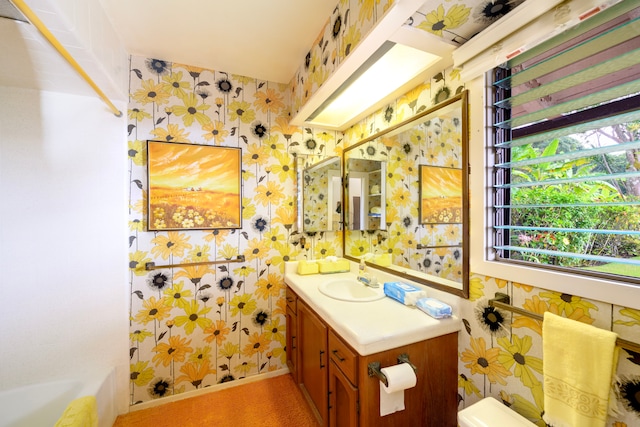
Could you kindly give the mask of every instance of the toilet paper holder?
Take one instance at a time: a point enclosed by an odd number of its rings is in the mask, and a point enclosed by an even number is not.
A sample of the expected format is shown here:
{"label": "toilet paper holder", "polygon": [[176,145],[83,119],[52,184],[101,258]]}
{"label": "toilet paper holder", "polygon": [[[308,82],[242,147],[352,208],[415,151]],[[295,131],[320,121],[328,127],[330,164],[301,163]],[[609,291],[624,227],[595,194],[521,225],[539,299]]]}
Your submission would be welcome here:
{"label": "toilet paper holder", "polygon": [[[368,364],[368,373],[369,377],[376,377],[387,387],[389,386],[387,377],[381,371],[381,362],[372,362]],[[399,363],[406,363],[410,365],[414,372],[417,372],[417,367],[410,362],[408,354],[404,353],[398,356],[397,361]]]}

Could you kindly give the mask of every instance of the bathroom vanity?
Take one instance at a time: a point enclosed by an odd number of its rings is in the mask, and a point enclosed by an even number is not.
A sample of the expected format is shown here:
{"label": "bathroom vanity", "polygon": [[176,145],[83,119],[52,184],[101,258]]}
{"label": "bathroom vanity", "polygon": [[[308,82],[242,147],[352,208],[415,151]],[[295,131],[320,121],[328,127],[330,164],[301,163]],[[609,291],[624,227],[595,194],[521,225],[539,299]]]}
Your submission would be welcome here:
{"label": "bathroom vanity", "polygon": [[[286,263],[285,278],[287,285],[287,362],[291,372],[322,426],[411,426],[415,425],[439,427],[456,426],[457,400],[457,334],[461,327],[459,318],[434,319],[417,309],[405,306],[387,297],[363,301],[334,299],[319,291],[319,285],[332,281],[355,278],[355,273],[321,274],[302,276],[297,274],[295,263]],[[415,367],[416,385],[403,391],[405,409],[384,416],[380,416],[381,381],[371,370],[372,366],[380,369],[400,364],[405,357]],[[381,277],[382,281],[392,279]]]}

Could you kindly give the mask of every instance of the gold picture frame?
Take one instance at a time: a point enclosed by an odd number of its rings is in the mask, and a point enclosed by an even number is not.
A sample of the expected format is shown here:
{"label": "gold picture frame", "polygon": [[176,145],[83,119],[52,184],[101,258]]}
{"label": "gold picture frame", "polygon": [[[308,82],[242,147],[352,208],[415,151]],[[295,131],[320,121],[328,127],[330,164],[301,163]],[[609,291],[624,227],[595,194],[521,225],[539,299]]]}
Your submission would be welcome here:
{"label": "gold picture frame", "polygon": [[237,229],[242,228],[242,202],[241,167],[242,157],[240,148],[164,142],[148,140],[147,145],[148,220],[148,231],[180,230]]}

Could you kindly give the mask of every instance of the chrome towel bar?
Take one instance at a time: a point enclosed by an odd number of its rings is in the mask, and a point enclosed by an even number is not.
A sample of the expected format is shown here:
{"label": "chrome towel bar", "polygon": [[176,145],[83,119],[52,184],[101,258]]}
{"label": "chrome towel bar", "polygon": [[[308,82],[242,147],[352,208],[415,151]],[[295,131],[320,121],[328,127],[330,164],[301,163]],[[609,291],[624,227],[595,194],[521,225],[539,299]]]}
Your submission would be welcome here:
{"label": "chrome towel bar", "polygon": [[[494,298],[489,300],[489,305],[496,308],[503,309],[518,314],[530,317],[538,321],[543,321],[543,315],[525,310],[514,306],[510,304],[510,297],[506,294],[497,292]],[[640,344],[620,338],[617,338],[616,345],[625,349],[636,353],[640,353]]]}
{"label": "chrome towel bar", "polygon": [[246,261],[244,255],[239,255],[234,259],[229,259],[210,261],[197,262],[176,264],[165,265],[161,265],[157,266],[154,262],[149,262],[145,264],[145,270],[152,270],[165,268],[178,267],[183,267],[203,265],[222,264],[242,262]]}

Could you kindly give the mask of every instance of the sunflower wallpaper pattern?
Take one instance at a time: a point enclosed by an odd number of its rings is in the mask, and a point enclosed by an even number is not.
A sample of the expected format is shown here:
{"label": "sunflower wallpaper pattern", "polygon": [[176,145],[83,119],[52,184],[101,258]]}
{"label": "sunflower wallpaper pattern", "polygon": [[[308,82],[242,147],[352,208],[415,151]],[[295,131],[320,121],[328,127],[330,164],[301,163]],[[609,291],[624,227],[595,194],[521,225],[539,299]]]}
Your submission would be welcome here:
{"label": "sunflower wallpaper pattern", "polygon": [[405,26],[416,28],[456,45],[462,45],[483,29],[511,11],[526,0],[507,0],[455,1],[427,0],[421,8],[406,22]]}
{"label": "sunflower wallpaper pattern", "polygon": [[324,163],[316,169],[312,170],[305,170],[302,177],[304,190],[303,195],[302,207],[303,213],[302,218],[304,230],[312,232],[327,231],[331,230],[336,231],[341,229],[341,196],[342,192],[341,169],[341,158],[335,157],[329,160],[329,164]]}
{"label": "sunflower wallpaper pattern", "polygon": [[339,0],[323,29],[319,34],[290,82],[290,92],[292,96],[292,113],[295,115],[317,90],[340,65],[345,58],[354,50],[396,1],[392,0]]}
{"label": "sunflower wallpaper pattern", "polygon": [[[568,318],[618,333],[619,337],[635,342],[640,342],[640,311],[588,299],[575,295],[563,294],[519,283],[472,274],[470,281],[470,300],[464,304],[463,317],[464,329],[460,332],[459,359],[459,392],[460,408],[468,406],[486,396],[493,396],[541,427],[548,426],[543,420],[543,391],[542,322],[489,306],[488,301],[497,292],[509,294],[513,305],[541,315],[547,311]],[[621,348],[618,362],[615,390],[617,416],[610,415],[605,425],[615,427],[628,427],[640,425],[640,354]]]}
{"label": "sunflower wallpaper pattern", "polygon": [[[288,123],[288,105],[286,85],[150,58],[132,57],[130,69],[130,100],[128,114],[130,197],[129,205],[130,309],[131,404],[205,387],[286,367],[283,264],[300,256],[311,258],[338,254],[335,242],[342,236],[313,237],[304,250],[297,245],[300,235],[296,228],[296,196],[295,153],[311,162],[335,151],[336,133],[291,127]],[[242,229],[189,230],[189,225],[203,215],[195,209],[176,210],[171,218],[186,225],[184,230],[162,230],[161,222],[157,231],[148,231],[148,194],[146,145],[148,140],[236,148],[241,148]],[[221,264],[161,268],[147,271],[144,264],[152,262],[159,266],[222,260]],[[242,254],[246,262],[231,262]]]}

